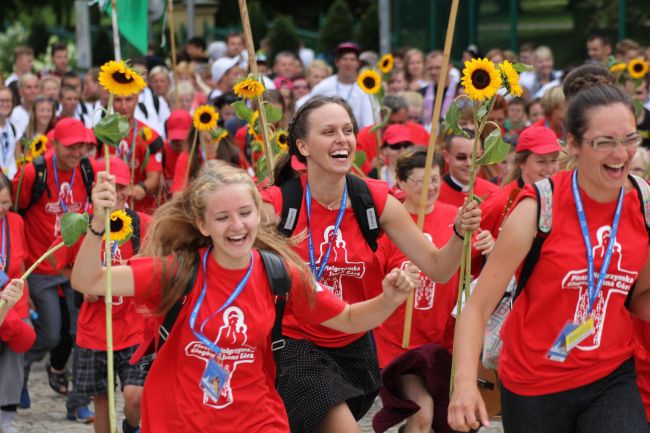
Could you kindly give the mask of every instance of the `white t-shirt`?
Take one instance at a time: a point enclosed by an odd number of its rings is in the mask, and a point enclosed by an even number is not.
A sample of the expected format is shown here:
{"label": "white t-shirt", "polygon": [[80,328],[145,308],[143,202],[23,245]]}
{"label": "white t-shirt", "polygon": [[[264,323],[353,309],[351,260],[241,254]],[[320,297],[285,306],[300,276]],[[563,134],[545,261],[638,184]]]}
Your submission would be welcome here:
{"label": "white t-shirt", "polygon": [[307,101],[313,97],[319,95],[334,97],[337,96],[342,98],[349,104],[356,119],[357,125],[359,129],[374,124],[373,107],[371,96],[364,93],[355,81],[353,84],[345,84],[340,82],[336,74],[324,79],[314,87],[310,93],[296,102],[296,110]]}
{"label": "white t-shirt", "polygon": [[17,168],[15,156],[16,144],[17,140],[12,127],[9,121],[5,121],[5,125],[0,127],[0,166],[9,179],[12,180],[17,171]]}
{"label": "white t-shirt", "polygon": [[20,140],[24,134],[29,123],[29,114],[27,110],[21,105],[17,105],[13,109],[9,119],[16,129],[16,140]]}
{"label": "white t-shirt", "polygon": [[146,114],[141,108],[139,104],[136,108],[134,118],[146,124],[156,131],[163,139],[166,139],[165,127],[164,126],[170,115],[170,109],[168,104],[165,99],[161,97],[157,97],[158,101],[158,110],[154,102],[154,95],[151,89],[147,86],[139,95],[139,103],[145,104]]}

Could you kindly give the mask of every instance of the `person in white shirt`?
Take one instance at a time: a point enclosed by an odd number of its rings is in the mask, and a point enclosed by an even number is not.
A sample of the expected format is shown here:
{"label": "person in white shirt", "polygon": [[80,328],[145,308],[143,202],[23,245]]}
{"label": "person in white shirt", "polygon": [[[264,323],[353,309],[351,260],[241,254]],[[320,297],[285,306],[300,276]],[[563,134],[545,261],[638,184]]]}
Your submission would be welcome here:
{"label": "person in white shirt", "polygon": [[231,91],[243,73],[239,65],[239,58],[223,57],[214,62],[211,67],[212,78],[216,86],[210,94],[208,99],[212,100],[225,93]]}
{"label": "person in white shirt", "polygon": [[9,86],[13,82],[18,80],[24,74],[32,72],[34,59],[33,49],[26,46],[19,46],[14,49],[14,71],[4,82],[5,86]]}
{"label": "person in white shirt", "polygon": [[350,42],[339,44],[335,52],[335,62],[338,72],[336,74],[324,79],[313,88],[310,93],[296,102],[296,110],[312,97],[319,95],[334,97],[339,97],[346,101],[351,108],[359,129],[374,123],[373,104],[371,100],[371,96],[363,92],[356,82],[358,73],[360,49],[357,45]]}
{"label": "person in white shirt", "polygon": [[13,97],[10,88],[4,88],[0,90],[0,166],[3,172],[9,179],[13,178],[17,170],[15,157],[16,137],[16,132],[14,127],[8,119],[13,107]]}
{"label": "person in white shirt", "polygon": [[18,88],[21,100],[21,104],[15,106],[11,113],[10,120],[16,129],[16,138],[19,139],[23,136],[29,122],[29,113],[39,93],[39,81],[37,76],[31,73],[26,73],[18,81]]}
{"label": "person in white shirt", "polygon": [[548,89],[560,84],[561,72],[553,70],[553,56],[549,47],[541,46],[535,50],[533,57],[533,71],[528,71],[520,73],[520,85],[528,90],[530,100],[531,99],[541,98]]}

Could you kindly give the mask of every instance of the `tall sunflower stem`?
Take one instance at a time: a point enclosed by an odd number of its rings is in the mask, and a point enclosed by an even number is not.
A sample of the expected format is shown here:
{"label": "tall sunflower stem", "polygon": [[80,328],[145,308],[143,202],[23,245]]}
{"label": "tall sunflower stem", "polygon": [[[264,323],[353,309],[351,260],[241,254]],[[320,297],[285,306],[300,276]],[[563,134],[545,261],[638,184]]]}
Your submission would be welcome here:
{"label": "tall sunflower stem", "polygon": [[272,185],[274,181],[274,158],[272,149],[271,144],[271,140],[269,136],[268,124],[263,100],[262,95],[258,95],[256,99],[257,100],[258,108],[260,115],[262,131],[264,155],[266,158],[267,170],[268,184]]}
{"label": "tall sunflower stem", "polygon": [[13,209],[14,212],[18,212],[18,210],[19,200],[23,183],[24,179],[25,166],[27,163],[24,159],[23,164],[22,164],[17,187],[15,194]]}
{"label": "tall sunflower stem", "polygon": [[193,142],[191,147],[190,149],[190,153],[188,158],[188,162],[184,178],[183,187],[186,189],[189,183],[189,179],[190,171],[195,151],[196,151],[196,147],[198,138],[198,129],[195,129],[194,134]]}
{"label": "tall sunflower stem", "polygon": [[49,249],[34,262],[23,274],[20,279],[24,281],[28,278],[31,274],[42,262],[59,249],[64,246],[64,242],[60,242]]}

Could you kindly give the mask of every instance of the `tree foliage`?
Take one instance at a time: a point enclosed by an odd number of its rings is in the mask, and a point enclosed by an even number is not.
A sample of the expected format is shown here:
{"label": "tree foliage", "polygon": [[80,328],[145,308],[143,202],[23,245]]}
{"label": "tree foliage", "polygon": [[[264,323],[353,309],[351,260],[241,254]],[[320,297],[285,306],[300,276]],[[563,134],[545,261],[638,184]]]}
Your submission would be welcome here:
{"label": "tree foliage", "polygon": [[273,59],[278,52],[283,51],[290,51],[297,54],[300,46],[300,41],[295,24],[290,16],[282,15],[278,15],[273,21],[270,27],[268,34],[269,45],[270,47],[269,59]]}
{"label": "tree foliage", "polygon": [[373,3],[364,13],[361,18],[359,27],[356,36],[356,40],[359,44],[362,50],[370,50],[378,52],[379,50],[379,35],[378,8],[376,3]]}
{"label": "tree foliage", "polygon": [[336,0],[331,6],[328,11],[319,32],[318,39],[318,50],[327,54],[332,55],[336,47],[339,43],[351,40],[353,38],[354,18],[348,5],[345,0]]}
{"label": "tree foliage", "polygon": [[248,4],[248,6],[250,23],[255,47],[259,48],[261,39],[262,39],[266,36],[268,29],[267,21],[263,11],[261,3],[258,1],[253,1]]}

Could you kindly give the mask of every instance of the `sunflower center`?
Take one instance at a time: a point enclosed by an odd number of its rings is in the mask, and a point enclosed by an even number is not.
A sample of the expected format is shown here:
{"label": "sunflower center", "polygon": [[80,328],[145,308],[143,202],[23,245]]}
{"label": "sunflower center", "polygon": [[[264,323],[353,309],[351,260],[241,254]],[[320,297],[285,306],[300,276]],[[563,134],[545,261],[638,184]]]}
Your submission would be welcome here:
{"label": "sunflower center", "polygon": [[123,228],[124,226],[124,222],[121,218],[117,218],[113,221],[111,218],[110,227],[112,233],[120,232]]}
{"label": "sunflower center", "polygon": [[490,83],[490,76],[488,72],[482,69],[477,69],[472,73],[471,78],[472,84],[476,89],[480,90],[484,89],[488,87]]}
{"label": "sunflower center", "polygon": [[374,88],[376,83],[375,84],[375,79],[371,77],[367,77],[363,79],[363,83],[366,88]]}
{"label": "sunflower center", "polygon": [[643,65],[641,63],[637,63],[633,65],[633,70],[638,73],[641,73],[643,70]]}
{"label": "sunflower center", "polygon": [[285,144],[287,141],[287,137],[285,135],[281,135],[278,137],[278,141],[283,144]]}
{"label": "sunflower center", "polygon": [[114,71],[112,75],[113,80],[120,84],[128,84],[133,82],[134,80],[133,78],[120,71]]}
{"label": "sunflower center", "polygon": [[204,112],[206,113],[201,113],[200,117],[199,115],[199,121],[200,119],[201,123],[207,124],[211,122],[212,116],[209,114],[211,113]]}

